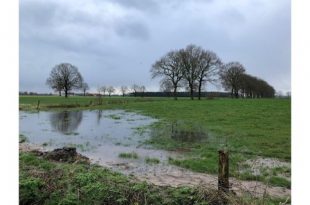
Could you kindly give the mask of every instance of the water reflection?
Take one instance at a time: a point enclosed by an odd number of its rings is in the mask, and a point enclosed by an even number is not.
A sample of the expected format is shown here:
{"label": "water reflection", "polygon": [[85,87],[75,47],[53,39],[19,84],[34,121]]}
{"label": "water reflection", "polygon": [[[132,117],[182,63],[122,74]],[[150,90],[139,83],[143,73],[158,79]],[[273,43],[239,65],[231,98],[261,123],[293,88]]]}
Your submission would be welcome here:
{"label": "water reflection", "polygon": [[100,121],[102,117],[102,110],[97,110],[97,123],[99,126],[100,122]]}
{"label": "water reflection", "polygon": [[170,123],[160,124],[157,125],[160,127],[155,127],[151,132],[151,137],[155,139],[155,140],[158,139],[158,136],[170,138],[176,141],[189,143],[194,142],[198,142],[209,139],[208,133],[200,123],[187,122],[179,120]]}
{"label": "water reflection", "polygon": [[52,112],[50,115],[50,121],[53,128],[58,131],[64,134],[70,133],[77,129],[81,122],[83,117],[83,112],[81,111],[64,111],[62,112]]}
{"label": "water reflection", "polygon": [[149,131],[146,127],[157,121],[151,118],[134,113],[128,112],[121,110],[85,110],[83,111],[75,111],[53,112],[40,111],[39,113],[20,112],[20,133],[26,136],[30,143],[42,145],[47,149],[53,149],[68,146],[77,148],[78,152],[82,152],[88,157],[98,160],[102,163],[108,163],[123,162],[123,159],[118,157],[119,153],[126,152],[124,153],[135,151],[141,158],[136,163],[144,163],[144,157],[149,156],[153,156],[159,159],[165,159],[165,152],[154,150],[144,148],[141,144],[150,138]]}

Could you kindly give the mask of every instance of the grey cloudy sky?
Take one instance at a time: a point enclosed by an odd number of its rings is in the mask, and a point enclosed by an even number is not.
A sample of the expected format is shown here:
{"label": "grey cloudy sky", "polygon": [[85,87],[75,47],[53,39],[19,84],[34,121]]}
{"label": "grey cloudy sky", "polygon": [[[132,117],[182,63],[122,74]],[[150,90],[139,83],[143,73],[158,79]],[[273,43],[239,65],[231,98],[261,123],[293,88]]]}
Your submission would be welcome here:
{"label": "grey cloudy sky", "polygon": [[[290,58],[291,48],[290,44],[291,34],[290,0],[147,0],[33,0],[20,0],[20,91],[48,92],[52,91],[44,84],[53,66],[63,62],[68,62],[78,67],[85,80],[94,92],[98,86],[107,85],[119,86],[136,84],[145,85],[147,90],[158,91],[158,80],[152,80],[149,71],[153,63],[170,50],[182,48],[190,44],[194,44],[215,52],[224,62],[239,61],[244,65],[248,73],[264,79],[278,90],[285,92],[291,90],[291,62]],[[220,90],[220,87],[210,86],[206,90]]]}

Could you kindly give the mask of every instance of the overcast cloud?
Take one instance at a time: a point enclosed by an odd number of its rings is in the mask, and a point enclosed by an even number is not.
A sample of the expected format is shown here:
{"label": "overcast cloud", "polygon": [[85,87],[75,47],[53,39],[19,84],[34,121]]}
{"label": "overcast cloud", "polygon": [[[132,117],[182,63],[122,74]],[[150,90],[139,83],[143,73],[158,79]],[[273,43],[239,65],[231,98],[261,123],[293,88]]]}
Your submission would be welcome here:
{"label": "overcast cloud", "polygon": [[[145,85],[148,90],[155,91],[159,89],[158,80],[152,80],[149,71],[153,63],[170,50],[182,48],[192,43],[217,53],[224,62],[238,61],[244,65],[248,73],[262,78],[275,87],[276,90],[285,92],[291,89],[291,79],[290,40],[291,36],[290,1],[286,0],[177,0],[65,0],[20,0],[20,91],[52,92],[44,83],[54,65],[64,62],[68,62],[78,67],[85,80],[94,92],[98,86],[107,85],[119,86],[136,84]],[[221,90],[221,88],[214,86],[209,86],[206,90]]]}

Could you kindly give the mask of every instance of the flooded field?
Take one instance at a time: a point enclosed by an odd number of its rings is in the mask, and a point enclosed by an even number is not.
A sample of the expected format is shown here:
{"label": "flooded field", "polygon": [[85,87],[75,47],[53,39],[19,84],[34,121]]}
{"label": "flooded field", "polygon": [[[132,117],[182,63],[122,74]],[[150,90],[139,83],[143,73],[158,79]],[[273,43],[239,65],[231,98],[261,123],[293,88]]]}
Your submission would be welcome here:
{"label": "flooded field", "polygon": [[[150,131],[147,127],[158,120],[149,117],[121,110],[96,110],[94,111],[61,111],[47,112],[43,111],[35,113],[27,112],[20,112],[20,134],[26,136],[28,142],[37,145],[42,146],[47,150],[67,146],[72,146],[77,148],[78,152],[88,157],[99,164],[121,171],[126,174],[141,172],[147,172],[154,166],[151,164],[157,164],[157,167],[167,163],[169,156],[175,155],[174,153],[162,150],[158,150],[152,149],[143,144],[146,140],[150,138]],[[133,153],[135,157],[129,155]]]}
{"label": "flooded field", "polygon": [[[217,176],[204,173],[199,173],[169,164],[169,159],[183,158],[183,151],[178,150],[174,151],[167,151],[158,149],[154,149],[144,142],[155,137],[167,135],[180,144],[190,142],[209,143],[214,141],[214,137],[210,134],[198,124],[187,124],[181,121],[176,121],[159,128],[149,126],[158,121],[158,120],[132,112],[128,112],[121,110],[95,110],[91,111],[60,111],[20,112],[20,135],[32,146],[46,150],[50,150],[67,146],[76,147],[78,152],[89,158],[94,162],[127,175],[133,175],[138,179],[143,181],[145,180],[160,186],[192,186],[204,184],[208,186],[216,188],[217,184]],[[266,193],[279,197],[290,196],[290,190],[282,187],[267,187],[262,182],[252,181],[242,181],[232,178],[232,190],[239,194],[245,191],[250,192],[256,196],[262,196]],[[22,144],[23,149],[28,149],[26,144]]]}

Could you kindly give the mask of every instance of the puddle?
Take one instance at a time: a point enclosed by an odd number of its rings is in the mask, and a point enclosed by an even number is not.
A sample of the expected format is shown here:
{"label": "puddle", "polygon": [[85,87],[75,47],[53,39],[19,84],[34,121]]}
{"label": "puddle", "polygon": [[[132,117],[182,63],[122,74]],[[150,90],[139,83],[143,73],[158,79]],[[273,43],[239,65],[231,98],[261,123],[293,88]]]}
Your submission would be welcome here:
{"label": "puddle", "polygon": [[[35,113],[20,111],[20,134],[25,135],[29,143],[43,146],[46,150],[50,150],[66,146],[73,146],[77,148],[78,152],[88,157],[94,161],[102,165],[107,166],[127,174],[146,172],[154,165],[145,164],[145,159],[149,157],[158,159],[162,165],[167,163],[169,157],[175,157],[174,153],[162,150],[154,150],[144,145],[143,142],[150,138],[150,131],[147,127],[158,120],[134,113],[121,110],[97,110],[93,111],[58,111],[52,112],[42,111]],[[138,159],[124,159],[119,157],[119,153],[130,153],[133,152],[137,153]]]}

